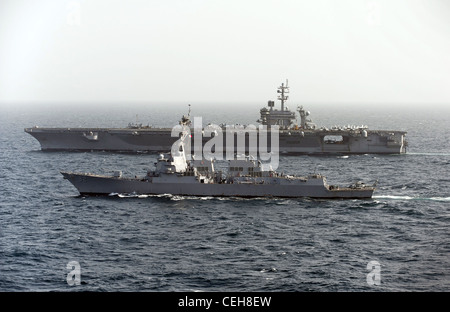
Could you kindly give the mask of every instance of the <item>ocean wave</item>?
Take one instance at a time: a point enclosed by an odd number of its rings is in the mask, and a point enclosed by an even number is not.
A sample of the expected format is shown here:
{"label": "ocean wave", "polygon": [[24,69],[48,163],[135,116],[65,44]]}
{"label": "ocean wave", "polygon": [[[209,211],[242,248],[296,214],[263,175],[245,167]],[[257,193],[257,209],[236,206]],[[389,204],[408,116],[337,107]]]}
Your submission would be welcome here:
{"label": "ocean wave", "polygon": [[407,155],[411,155],[428,156],[450,156],[450,153],[434,152],[409,152],[405,154]]}
{"label": "ocean wave", "polygon": [[[246,202],[265,201],[269,201],[274,204],[278,205],[282,205],[286,204],[287,199],[274,197],[249,197],[227,196],[200,196],[186,195],[162,194],[147,194],[125,193],[111,193],[107,195],[110,197],[123,198],[163,198],[168,199],[173,201],[190,200],[202,200],[233,201]],[[304,200],[311,200],[306,197],[304,198],[298,198]]]}
{"label": "ocean wave", "polygon": [[438,201],[442,201],[447,202],[445,201],[450,201],[450,197],[415,197],[411,196],[393,195],[378,195],[376,196],[372,196],[373,199],[383,199],[402,200],[425,200]]}
{"label": "ocean wave", "polygon": [[200,200],[208,200],[213,199],[216,197],[206,196],[191,196],[175,195],[167,193],[168,194],[145,194],[125,193],[111,193],[107,196],[123,198],[165,198],[176,201],[183,200],[193,199]]}
{"label": "ocean wave", "polygon": [[111,193],[107,195],[111,197],[128,198],[138,198],[157,197],[161,197],[174,196],[170,194],[151,195],[142,194],[130,193]]}
{"label": "ocean wave", "polygon": [[441,201],[450,201],[450,197],[431,197],[430,200]]}

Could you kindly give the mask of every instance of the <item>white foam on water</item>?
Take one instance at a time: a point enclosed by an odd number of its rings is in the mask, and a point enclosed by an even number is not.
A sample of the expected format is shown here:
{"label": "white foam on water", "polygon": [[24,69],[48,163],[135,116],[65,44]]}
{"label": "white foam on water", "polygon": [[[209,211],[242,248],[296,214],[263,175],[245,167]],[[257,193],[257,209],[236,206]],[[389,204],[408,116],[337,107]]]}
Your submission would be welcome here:
{"label": "white foam on water", "polygon": [[414,198],[410,196],[406,196],[388,195],[380,195],[376,196],[372,196],[372,198],[377,199],[386,199],[403,200],[409,200],[414,199]]}
{"label": "white foam on water", "polygon": [[450,201],[450,197],[431,197],[430,199],[432,200],[439,201]]}
{"label": "white foam on water", "polygon": [[383,199],[402,200],[422,200],[441,201],[450,201],[450,197],[414,197],[410,196],[392,195],[379,195],[377,196],[372,196],[372,198],[377,199]]}
{"label": "white foam on water", "polygon": [[[152,195],[138,194],[129,194],[111,193],[107,196],[117,196],[120,198],[146,198],[150,197],[167,198],[176,201],[191,199],[202,200],[210,200],[216,198],[214,197],[206,196],[202,197],[198,196],[186,196],[167,194]],[[433,201],[446,202],[450,201],[450,197],[417,197],[402,195],[376,195],[371,197],[374,199],[378,199],[401,200],[428,200]],[[223,197],[218,197],[215,199],[222,200],[227,200],[231,198]],[[236,197],[234,199],[247,200],[244,198]]]}

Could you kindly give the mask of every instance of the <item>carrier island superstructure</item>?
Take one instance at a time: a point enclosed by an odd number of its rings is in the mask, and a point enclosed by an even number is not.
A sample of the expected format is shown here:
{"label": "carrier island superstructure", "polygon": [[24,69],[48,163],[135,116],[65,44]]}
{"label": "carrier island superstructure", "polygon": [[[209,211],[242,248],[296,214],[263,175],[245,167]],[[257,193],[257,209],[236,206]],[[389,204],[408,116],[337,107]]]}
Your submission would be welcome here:
{"label": "carrier island superstructure", "polygon": [[[277,89],[278,99],[281,103],[281,109],[275,108],[275,101],[268,101],[268,105],[260,110],[260,118],[256,121],[269,128],[275,125],[279,127],[279,152],[285,154],[399,154],[406,153],[407,142],[405,138],[406,132],[397,130],[369,130],[367,126],[350,126],[329,128],[316,126],[310,118],[310,113],[301,106],[297,108],[301,123],[296,122],[296,111],[289,110],[285,104],[289,97],[289,89],[287,81]],[[44,128],[38,127],[26,128],[25,131],[37,139],[43,151],[104,151],[127,152],[152,152],[167,151],[178,138],[170,136],[172,128],[156,128],[129,123],[128,127],[120,128]],[[203,143],[207,142],[211,138],[203,138]],[[223,150],[226,151],[225,138]]]}

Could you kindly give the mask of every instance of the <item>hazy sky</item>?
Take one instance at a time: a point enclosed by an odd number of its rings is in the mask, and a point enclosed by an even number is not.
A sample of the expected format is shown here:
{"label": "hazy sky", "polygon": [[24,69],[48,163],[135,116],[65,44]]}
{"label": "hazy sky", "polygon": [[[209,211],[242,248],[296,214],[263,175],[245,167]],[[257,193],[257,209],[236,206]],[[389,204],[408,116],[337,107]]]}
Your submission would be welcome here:
{"label": "hazy sky", "polygon": [[450,103],[450,0],[308,0],[278,1],[254,0],[121,0],[0,0],[0,102],[131,102],[136,101],[159,102],[265,102],[276,97],[276,87],[288,78],[291,89],[291,100],[298,102],[424,103]]}

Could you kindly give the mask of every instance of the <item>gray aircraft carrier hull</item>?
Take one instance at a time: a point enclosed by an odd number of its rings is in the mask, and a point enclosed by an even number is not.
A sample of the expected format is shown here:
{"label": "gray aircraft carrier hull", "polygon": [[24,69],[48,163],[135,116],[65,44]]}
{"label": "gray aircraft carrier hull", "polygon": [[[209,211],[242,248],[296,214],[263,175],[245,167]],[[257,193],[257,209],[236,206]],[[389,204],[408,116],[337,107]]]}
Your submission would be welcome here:
{"label": "gray aircraft carrier hull", "polygon": [[[38,140],[43,151],[102,151],[125,152],[150,152],[167,151],[178,138],[171,137],[171,129],[167,128],[134,129],[122,128],[43,128],[33,127],[24,130]],[[376,130],[357,131],[327,130],[279,130],[279,153],[308,154],[401,154],[406,152],[406,143],[405,136],[406,132],[402,131]],[[328,140],[329,137],[340,137],[341,141]],[[203,137],[204,143],[211,138]],[[224,152],[226,147],[224,142]]]}
{"label": "gray aircraft carrier hull", "polygon": [[243,183],[227,184],[175,183],[153,183],[145,180],[93,175],[89,174],[61,172],[65,179],[68,179],[77,189],[81,195],[107,195],[115,193],[122,194],[137,194],[156,195],[167,194],[189,196],[233,197],[270,197],[293,198],[305,197],[314,198],[345,199],[367,199],[372,197],[374,188],[364,189],[350,189],[346,188],[330,190],[320,184],[300,186],[288,181],[283,181],[278,184],[247,184]]}

